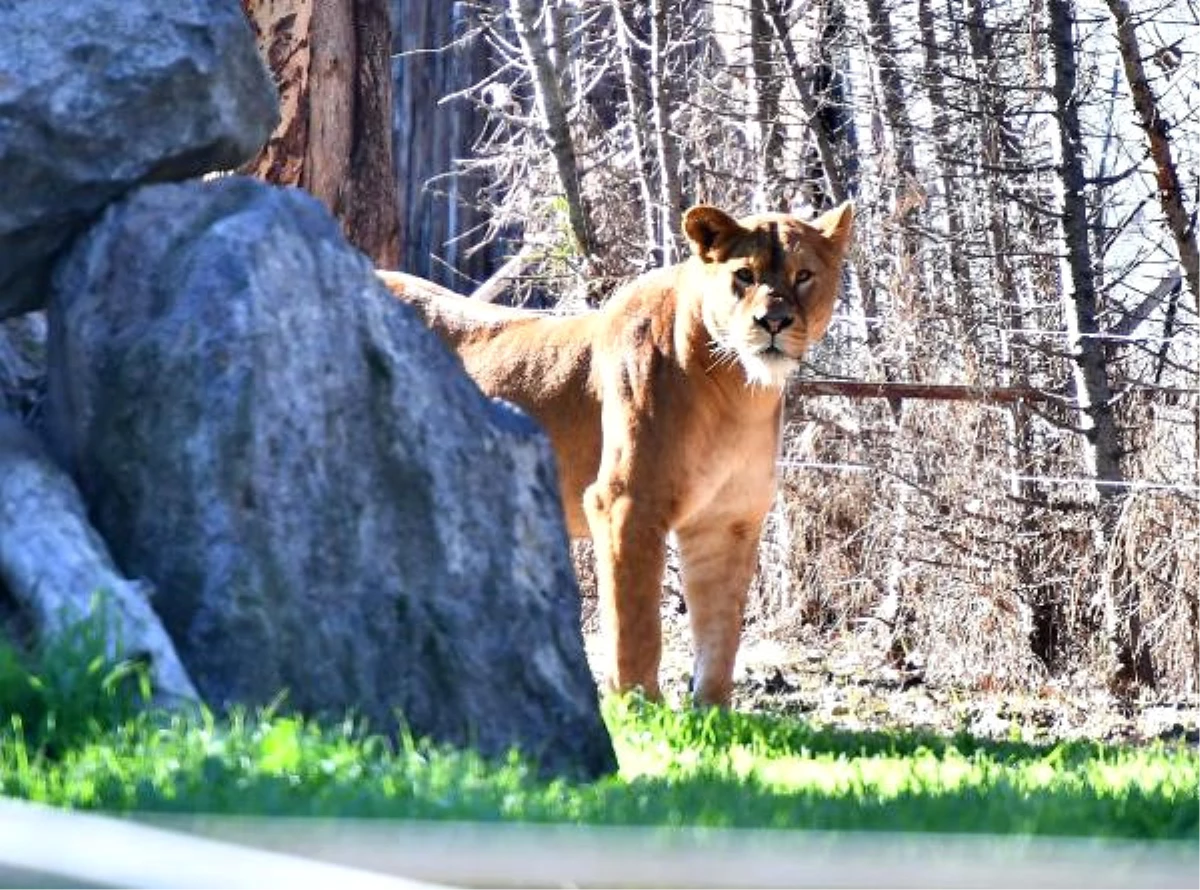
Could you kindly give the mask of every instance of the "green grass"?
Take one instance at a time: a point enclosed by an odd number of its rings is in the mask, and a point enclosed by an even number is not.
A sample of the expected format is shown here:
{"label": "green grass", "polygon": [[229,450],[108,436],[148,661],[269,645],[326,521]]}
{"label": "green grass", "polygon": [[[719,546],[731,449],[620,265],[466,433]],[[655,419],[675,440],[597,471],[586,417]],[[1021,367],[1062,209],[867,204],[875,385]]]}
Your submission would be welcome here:
{"label": "green grass", "polygon": [[[501,763],[407,739],[399,747],[349,721],[329,726],[267,711],[226,716],[133,714],[128,707],[138,691],[89,659],[90,671],[64,671],[93,713],[87,717],[55,687],[62,665],[43,658],[38,679],[42,692],[32,695],[11,652],[0,681],[0,793],[63,806],[115,810],[581,823],[1010,833],[1196,840],[1200,754],[1185,746],[1120,747],[1078,742],[1044,746],[899,731],[866,733],[816,729],[788,718],[712,711],[679,711],[627,699],[609,699],[604,709],[621,761],[621,774],[592,784],[545,782],[515,754]],[[54,713],[55,706],[71,711],[66,721]]]}
{"label": "green grass", "polygon": [[93,598],[91,618],[70,624],[62,634],[41,641],[25,654],[0,636],[0,720],[28,745],[52,756],[135,716],[151,695],[148,674],[141,663],[129,660],[112,663],[106,656],[105,628],[109,606],[103,594]]}

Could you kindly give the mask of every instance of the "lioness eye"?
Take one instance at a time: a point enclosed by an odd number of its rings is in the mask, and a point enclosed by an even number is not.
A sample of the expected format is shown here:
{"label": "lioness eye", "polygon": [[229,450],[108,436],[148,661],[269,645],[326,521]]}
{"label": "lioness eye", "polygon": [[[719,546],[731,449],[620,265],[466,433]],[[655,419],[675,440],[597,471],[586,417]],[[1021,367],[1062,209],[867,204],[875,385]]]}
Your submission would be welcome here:
{"label": "lioness eye", "polygon": [[734,272],[734,276],[737,281],[744,285],[748,285],[753,284],[755,279],[753,271],[748,267],[741,267]]}
{"label": "lioness eye", "polygon": [[803,284],[810,280],[813,276],[813,274],[810,270],[802,269],[796,274],[796,285]]}

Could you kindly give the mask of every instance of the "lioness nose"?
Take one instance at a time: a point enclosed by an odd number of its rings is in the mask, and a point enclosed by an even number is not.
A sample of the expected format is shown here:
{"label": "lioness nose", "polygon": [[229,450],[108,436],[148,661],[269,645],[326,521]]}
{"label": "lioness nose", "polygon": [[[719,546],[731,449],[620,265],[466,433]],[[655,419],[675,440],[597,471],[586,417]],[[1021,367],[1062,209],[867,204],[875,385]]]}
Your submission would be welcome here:
{"label": "lioness nose", "polygon": [[786,328],[793,324],[794,320],[793,316],[789,313],[783,310],[770,310],[761,316],[755,316],[755,323],[767,330],[770,334],[774,335],[779,333]]}

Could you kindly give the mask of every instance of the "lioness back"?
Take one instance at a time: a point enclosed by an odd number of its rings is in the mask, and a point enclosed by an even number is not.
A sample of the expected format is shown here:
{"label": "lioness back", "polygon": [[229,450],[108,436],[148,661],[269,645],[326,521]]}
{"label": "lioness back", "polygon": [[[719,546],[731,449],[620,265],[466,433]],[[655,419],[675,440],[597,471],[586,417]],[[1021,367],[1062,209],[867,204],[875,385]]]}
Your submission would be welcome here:
{"label": "lioness back", "polygon": [[564,514],[572,537],[587,537],[588,530],[582,507],[583,490],[595,479],[600,459],[600,396],[592,374],[593,343],[598,312],[568,316],[490,304],[464,297],[413,276],[381,270],[378,274],[391,291],[418,310],[426,322],[459,354],[465,369],[485,394],[514,402],[538,420],[549,436],[556,455]]}

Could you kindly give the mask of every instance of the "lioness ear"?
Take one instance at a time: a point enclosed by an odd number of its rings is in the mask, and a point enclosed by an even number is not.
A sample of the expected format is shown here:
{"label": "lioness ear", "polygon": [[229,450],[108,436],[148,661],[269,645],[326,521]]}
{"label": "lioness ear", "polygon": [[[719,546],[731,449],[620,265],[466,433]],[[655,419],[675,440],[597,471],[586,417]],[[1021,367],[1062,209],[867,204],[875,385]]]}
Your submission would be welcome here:
{"label": "lioness ear", "polygon": [[843,255],[848,247],[853,227],[854,208],[852,202],[846,201],[837,207],[828,211],[811,223],[815,227],[830,241],[839,255]]}
{"label": "lioness ear", "polygon": [[695,205],[686,212],[683,219],[683,231],[691,246],[693,253],[706,262],[714,261],[713,251],[717,242],[741,229],[737,221],[720,209],[709,205]]}

